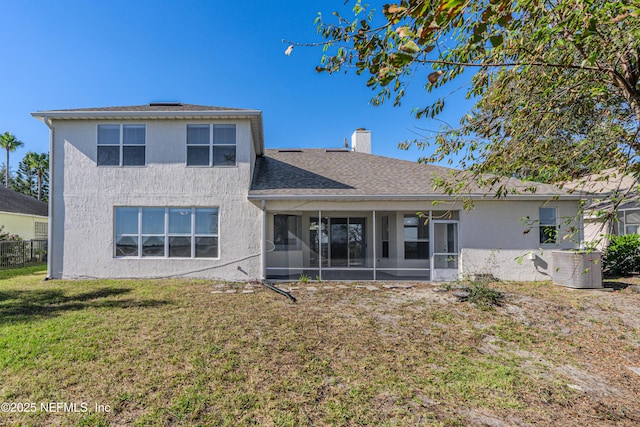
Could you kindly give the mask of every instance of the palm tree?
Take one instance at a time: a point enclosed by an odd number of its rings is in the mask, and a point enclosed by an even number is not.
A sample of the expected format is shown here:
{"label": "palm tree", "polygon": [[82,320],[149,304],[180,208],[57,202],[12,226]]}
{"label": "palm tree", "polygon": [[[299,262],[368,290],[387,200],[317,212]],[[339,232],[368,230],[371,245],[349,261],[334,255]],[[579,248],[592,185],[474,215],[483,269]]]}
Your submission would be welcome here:
{"label": "palm tree", "polygon": [[38,188],[37,197],[40,201],[42,197],[42,192],[43,176],[46,176],[48,174],[49,166],[49,157],[48,153],[43,153],[39,154],[34,152],[28,152],[25,156],[23,160],[27,165],[37,176]]}
{"label": "palm tree", "polygon": [[23,146],[25,144],[18,140],[14,135],[9,132],[6,132],[0,135],[0,147],[6,149],[6,164],[5,183],[5,187],[9,188],[9,152],[13,152],[19,147]]}

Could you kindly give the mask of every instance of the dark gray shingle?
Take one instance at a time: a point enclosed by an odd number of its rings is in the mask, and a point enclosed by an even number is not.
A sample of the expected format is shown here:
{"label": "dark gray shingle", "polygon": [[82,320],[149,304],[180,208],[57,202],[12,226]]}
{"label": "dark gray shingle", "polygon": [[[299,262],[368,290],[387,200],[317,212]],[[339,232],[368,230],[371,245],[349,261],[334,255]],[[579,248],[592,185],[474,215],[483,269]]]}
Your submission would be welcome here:
{"label": "dark gray shingle", "polygon": [[[439,177],[448,178],[454,170],[449,168],[413,162],[357,152],[316,149],[288,150],[272,150],[265,150],[264,157],[258,158],[250,192],[251,196],[269,195],[274,196],[310,196],[314,195],[323,196],[333,195],[344,196],[414,196],[423,197],[444,195],[442,191],[434,189],[433,178]],[[503,179],[508,187],[526,194],[532,194],[524,189],[533,187],[537,196],[555,195],[567,196],[567,193],[551,185],[519,181],[515,179]],[[491,194],[490,190],[472,186],[471,193],[476,195]]]}
{"label": "dark gray shingle", "polygon": [[0,185],[0,212],[18,213],[21,214],[42,216],[46,217],[48,214],[48,205],[44,202],[6,188],[2,185]]}

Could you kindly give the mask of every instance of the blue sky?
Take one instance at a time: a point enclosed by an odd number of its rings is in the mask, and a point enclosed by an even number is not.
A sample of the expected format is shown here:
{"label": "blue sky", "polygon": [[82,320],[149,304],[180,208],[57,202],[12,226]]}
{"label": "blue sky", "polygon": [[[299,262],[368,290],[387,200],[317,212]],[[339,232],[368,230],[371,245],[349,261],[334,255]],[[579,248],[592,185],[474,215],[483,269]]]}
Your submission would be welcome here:
{"label": "blue sky", "polygon": [[[425,154],[418,150],[403,151],[397,148],[398,142],[414,138],[421,128],[437,128],[439,124],[413,120],[411,110],[434,100],[434,95],[424,92],[420,81],[412,83],[412,89],[400,108],[389,105],[374,108],[369,102],[373,92],[365,86],[366,78],[353,73],[336,75],[318,74],[314,70],[322,54],[320,48],[295,48],[291,56],[284,55],[287,46],[282,39],[304,42],[318,41],[314,20],[319,12],[328,17],[334,9],[345,9],[342,0],[330,1],[191,1],[110,0],[6,1],[0,3],[3,34],[0,42],[2,98],[0,104],[0,132],[10,131],[26,144],[10,156],[12,172],[27,151],[48,151],[48,128],[29,114],[39,110],[147,104],[156,100],[263,110],[266,148],[292,147],[339,148],[357,127],[371,129],[374,154],[413,160]],[[454,123],[471,105],[464,101],[464,91],[460,91],[448,99],[446,114],[441,118]],[[455,89],[444,87],[442,94]]]}

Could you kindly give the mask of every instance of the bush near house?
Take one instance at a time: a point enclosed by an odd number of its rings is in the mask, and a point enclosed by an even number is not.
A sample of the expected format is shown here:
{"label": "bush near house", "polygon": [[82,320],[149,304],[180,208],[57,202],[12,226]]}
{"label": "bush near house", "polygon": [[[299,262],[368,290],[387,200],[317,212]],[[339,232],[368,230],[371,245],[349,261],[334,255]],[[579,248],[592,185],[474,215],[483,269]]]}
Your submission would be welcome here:
{"label": "bush near house", "polygon": [[0,241],[21,241],[22,239],[20,236],[3,231],[4,229],[4,225],[0,225]]}
{"label": "bush near house", "polygon": [[606,275],[628,275],[640,272],[640,235],[636,234],[628,234],[630,235],[612,236],[604,254],[603,261],[603,269]]}

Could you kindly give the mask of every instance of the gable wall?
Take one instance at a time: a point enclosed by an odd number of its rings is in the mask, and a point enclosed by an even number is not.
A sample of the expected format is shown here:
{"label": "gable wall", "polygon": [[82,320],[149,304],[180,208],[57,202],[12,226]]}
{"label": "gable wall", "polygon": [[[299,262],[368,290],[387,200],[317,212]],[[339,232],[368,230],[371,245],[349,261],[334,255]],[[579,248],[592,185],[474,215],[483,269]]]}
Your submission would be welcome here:
{"label": "gable wall", "polygon": [[[247,201],[253,158],[251,128],[248,120],[201,121],[187,120],[80,121],[54,121],[53,174],[53,235],[51,275],[55,277],[78,278],[89,277],[161,277],[179,275],[244,280],[260,277],[260,244],[261,210]],[[148,207],[219,207],[220,233],[219,237],[220,259],[192,259],[114,258],[114,210],[115,206]],[[186,123],[235,123],[237,127],[237,167],[186,167]],[[97,123],[121,123],[146,124],[146,167],[98,167],[97,165]]]}

